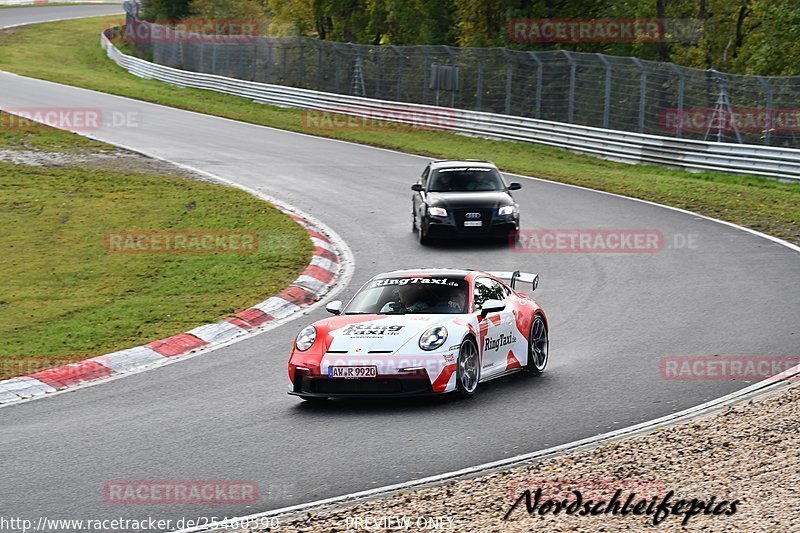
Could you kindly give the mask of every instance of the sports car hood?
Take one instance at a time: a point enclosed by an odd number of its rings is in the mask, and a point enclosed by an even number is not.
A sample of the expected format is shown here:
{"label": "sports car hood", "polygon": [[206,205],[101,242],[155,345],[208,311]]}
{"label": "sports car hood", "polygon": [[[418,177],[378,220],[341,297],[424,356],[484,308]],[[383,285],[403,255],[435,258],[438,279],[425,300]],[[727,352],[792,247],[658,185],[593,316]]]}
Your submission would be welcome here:
{"label": "sports car hood", "polygon": [[315,323],[319,334],[324,334],[328,353],[333,353],[386,354],[395,352],[410,342],[415,350],[419,350],[417,342],[421,334],[434,325],[445,324],[457,315],[434,315],[408,314],[404,315],[347,315],[334,317]]}
{"label": "sports car hood", "polygon": [[513,199],[509,193],[505,191],[484,191],[478,192],[475,191],[471,192],[434,192],[428,193],[426,200],[429,206],[457,208],[461,207],[466,208],[492,208],[504,205],[514,204]]}

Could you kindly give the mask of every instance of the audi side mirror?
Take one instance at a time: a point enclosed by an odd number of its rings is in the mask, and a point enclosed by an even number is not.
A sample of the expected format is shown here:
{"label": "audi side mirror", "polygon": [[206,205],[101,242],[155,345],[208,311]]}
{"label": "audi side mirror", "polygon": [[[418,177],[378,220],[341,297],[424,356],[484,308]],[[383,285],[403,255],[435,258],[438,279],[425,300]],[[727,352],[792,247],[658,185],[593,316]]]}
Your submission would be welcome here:
{"label": "audi side mirror", "polygon": [[493,299],[489,299],[484,302],[481,311],[481,316],[485,318],[489,313],[499,312],[504,310],[506,306],[505,302],[499,300]]}
{"label": "audi side mirror", "polygon": [[339,315],[341,313],[342,307],[342,301],[332,301],[326,305],[326,310],[330,313],[335,315]]}
{"label": "audi side mirror", "polygon": [[520,183],[514,182],[512,183],[510,183],[508,187],[508,190],[512,191],[515,190],[519,190],[522,188]]}
{"label": "audi side mirror", "polygon": [[418,183],[416,183],[411,186],[411,190],[417,192],[422,192],[424,189],[422,185]]}

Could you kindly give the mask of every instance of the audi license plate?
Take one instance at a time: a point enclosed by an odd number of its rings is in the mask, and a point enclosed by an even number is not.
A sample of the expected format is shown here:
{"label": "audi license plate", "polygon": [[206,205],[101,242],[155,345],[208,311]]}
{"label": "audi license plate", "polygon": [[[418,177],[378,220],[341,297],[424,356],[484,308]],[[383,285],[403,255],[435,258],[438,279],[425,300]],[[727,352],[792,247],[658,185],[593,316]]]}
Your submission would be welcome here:
{"label": "audi license plate", "polygon": [[377,366],[330,366],[328,369],[328,376],[331,378],[370,378],[377,377]]}
{"label": "audi license plate", "polygon": [[467,227],[481,227],[482,225],[482,221],[464,221],[464,226]]}

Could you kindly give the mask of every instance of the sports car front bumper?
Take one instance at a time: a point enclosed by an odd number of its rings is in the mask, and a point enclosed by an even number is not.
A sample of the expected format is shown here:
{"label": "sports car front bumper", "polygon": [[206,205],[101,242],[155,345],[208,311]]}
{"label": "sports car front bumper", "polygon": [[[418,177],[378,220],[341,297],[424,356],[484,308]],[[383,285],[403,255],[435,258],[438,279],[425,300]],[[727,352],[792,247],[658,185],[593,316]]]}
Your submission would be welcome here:
{"label": "sports car front bumper", "polygon": [[315,376],[306,371],[298,369],[295,373],[292,388],[289,393],[293,395],[304,397],[336,397],[340,398],[377,397],[402,397],[434,394],[432,383],[426,372],[408,375],[380,375],[376,377],[351,379],[343,378],[330,378],[326,376]]}

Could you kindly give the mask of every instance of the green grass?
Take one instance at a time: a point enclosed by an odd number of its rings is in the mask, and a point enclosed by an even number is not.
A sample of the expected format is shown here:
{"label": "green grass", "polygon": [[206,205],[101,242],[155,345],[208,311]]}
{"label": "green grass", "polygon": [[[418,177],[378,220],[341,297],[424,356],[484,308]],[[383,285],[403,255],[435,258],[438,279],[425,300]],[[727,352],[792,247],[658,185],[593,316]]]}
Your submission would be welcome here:
{"label": "green grass", "polygon": [[779,182],[762,178],[713,173],[694,173],[648,165],[624,165],[538,145],[472,138],[446,132],[396,129],[379,132],[354,128],[310,130],[304,123],[302,111],[257,104],[245,99],[206,91],[177,88],[160,82],[134,77],[108,60],[98,45],[98,33],[115,17],[100,18],[50,23],[15,30],[6,35],[0,35],[0,68],[26,75],[238,120],[437,157],[489,158],[505,170],[585,186],[671,205],[741,224],[798,243],[800,239],[800,184]]}
{"label": "green grass", "polygon": [[[151,171],[117,159],[109,166],[29,166],[0,162],[0,239],[4,249],[0,261],[0,379],[145,343],[233,314],[282,290],[302,271],[310,259],[312,246],[304,229],[274,207],[238,189]],[[103,241],[107,232],[126,230],[220,230],[257,231],[260,239],[255,254],[109,254]],[[112,151],[112,147],[62,131],[38,127],[0,131],[0,151],[31,151],[83,155]]]}

